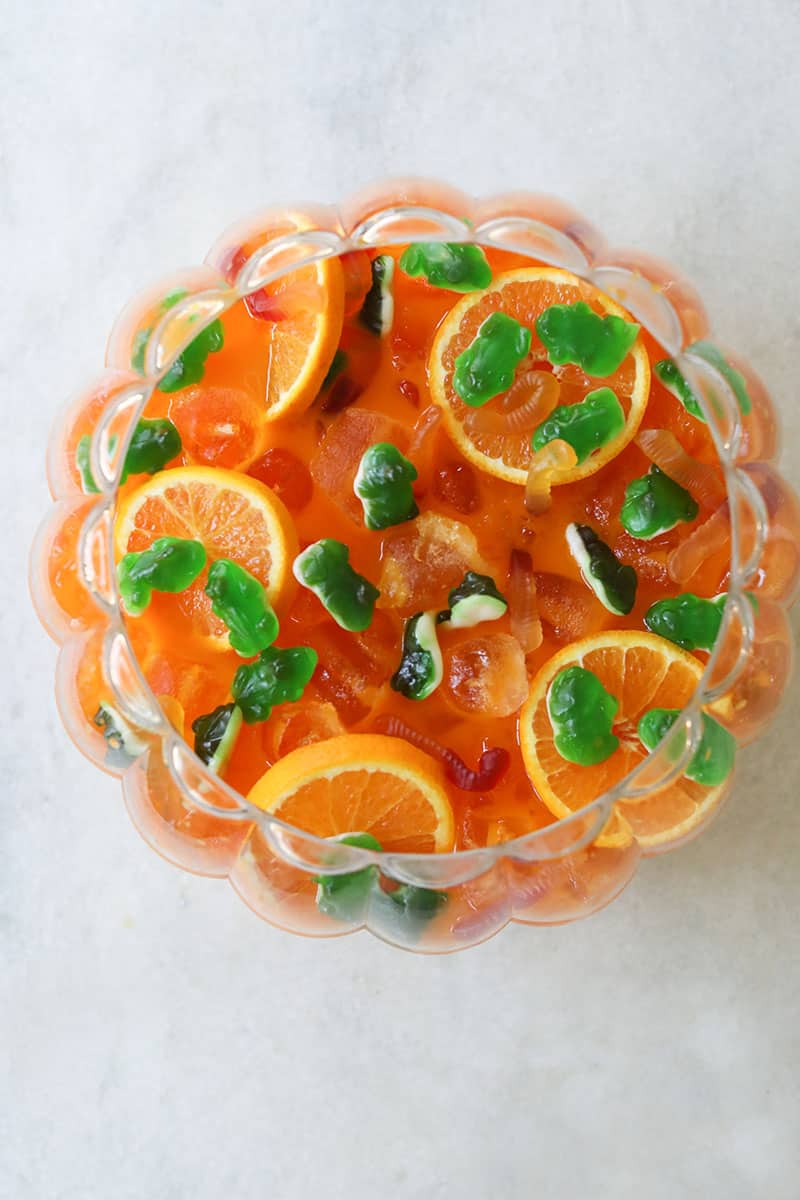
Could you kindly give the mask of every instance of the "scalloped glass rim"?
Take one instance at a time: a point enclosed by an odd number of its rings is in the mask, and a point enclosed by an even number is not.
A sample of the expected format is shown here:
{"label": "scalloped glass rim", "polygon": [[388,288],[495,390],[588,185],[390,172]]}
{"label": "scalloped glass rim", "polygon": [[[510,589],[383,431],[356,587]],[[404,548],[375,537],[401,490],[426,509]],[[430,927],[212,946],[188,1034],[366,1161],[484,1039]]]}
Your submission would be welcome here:
{"label": "scalloped glass rim", "polygon": [[[676,778],[695,751],[701,732],[701,709],[731,686],[750,653],[753,639],[752,613],[743,591],[762,550],[767,530],[766,512],[752,480],[734,464],[741,429],[740,410],[725,378],[686,344],[680,319],[667,297],[639,273],[607,261],[595,267],[577,237],[524,214],[494,216],[478,224],[424,204],[404,203],[378,208],[347,233],[338,221],[333,228],[301,228],[268,241],[249,256],[231,286],[223,279],[180,300],[161,317],[148,341],[144,376],[122,389],[106,407],[91,438],[90,463],[100,494],[82,530],[80,559],[84,584],[109,621],[105,637],[107,678],[123,716],[138,728],[159,738],[165,765],[190,805],[223,821],[254,823],[281,858],[308,872],[318,871],[322,860],[329,874],[341,874],[375,864],[390,878],[423,886],[452,886],[476,878],[501,859],[542,862],[576,852],[597,838],[617,801],[639,799]],[[126,632],[113,572],[99,585],[92,568],[91,537],[104,537],[107,562],[113,562],[111,515],[124,456],[137,421],[156,386],[199,331],[245,297],[299,267],[349,251],[408,241],[415,240],[472,242],[513,251],[568,270],[617,297],[678,363],[698,396],[722,464],[728,492],[731,532],[730,581],[721,632],[695,694],[663,741],[616,786],[570,816],[496,846],[427,856],[372,851],[331,842],[295,828],[255,807],[205,766],[188,744],[173,731],[138,666]],[[714,678],[726,634],[735,618],[741,625],[741,649],[736,661],[721,682]],[[744,501],[754,516],[755,544],[745,564],[740,561],[741,528],[739,506]],[[113,650],[122,638],[138,696],[133,698],[120,685]],[[112,442],[110,428],[125,412],[127,429]],[[188,754],[197,783],[190,784],[180,766]],[[225,797],[225,807],[207,796]],[[224,234],[213,248],[226,244]]]}

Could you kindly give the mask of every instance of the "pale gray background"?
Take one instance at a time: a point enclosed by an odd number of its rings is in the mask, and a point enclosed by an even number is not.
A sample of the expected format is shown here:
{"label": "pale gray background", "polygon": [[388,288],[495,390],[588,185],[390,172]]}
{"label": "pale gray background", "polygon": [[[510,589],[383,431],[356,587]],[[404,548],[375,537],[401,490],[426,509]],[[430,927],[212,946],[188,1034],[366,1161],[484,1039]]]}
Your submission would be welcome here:
{"label": "pale gray background", "polygon": [[547,931],[513,928],[480,949],[437,961],[407,956],[362,936],[322,944],[289,937],[257,921],[225,885],[182,875],[147,850],[129,824],[115,784],[82,761],[59,726],[50,689],[55,652],[29,611],[22,583],[28,540],[48,504],[42,465],[48,425],[62,399],[98,368],[111,319],[131,293],[168,269],[197,261],[232,219],[272,200],[337,197],[385,172],[435,173],[475,192],[518,186],[562,193],[613,237],[664,254],[695,277],[723,339],[747,352],[779,398],[786,427],[785,470],[800,475],[798,268],[800,261],[800,15],[796,2],[490,2],[133,2],[0,0],[0,229],[2,237],[2,655],[1,863],[0,1196],[4,1200],[216,1200],[227,1195],[281,1200],[393,1198],[659,1200],[793,1200],[798,1194],[798,786],[797,685],[777,726],[743,761],[734,798],[711,831],[681,853],[647,865],[620,902],[585,924]]}

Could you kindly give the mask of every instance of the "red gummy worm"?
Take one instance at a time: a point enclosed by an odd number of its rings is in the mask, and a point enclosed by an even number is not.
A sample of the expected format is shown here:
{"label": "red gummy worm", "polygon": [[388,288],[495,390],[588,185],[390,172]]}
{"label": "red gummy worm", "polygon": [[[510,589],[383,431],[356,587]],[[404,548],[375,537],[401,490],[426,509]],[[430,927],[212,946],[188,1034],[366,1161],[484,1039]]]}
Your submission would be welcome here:
{"label": "red gummy worm", "polygon": [[477,771],[470,769],[455,751],[407,725],[401,718],[383,714],[374,721],[377,731],[393,737],[403,738],[444,765],[446,777],[458,788],[468,791],[490,791],[498,784],[509,768],[510,758],[508,751],[499,747],[488,749],[481,754]]}

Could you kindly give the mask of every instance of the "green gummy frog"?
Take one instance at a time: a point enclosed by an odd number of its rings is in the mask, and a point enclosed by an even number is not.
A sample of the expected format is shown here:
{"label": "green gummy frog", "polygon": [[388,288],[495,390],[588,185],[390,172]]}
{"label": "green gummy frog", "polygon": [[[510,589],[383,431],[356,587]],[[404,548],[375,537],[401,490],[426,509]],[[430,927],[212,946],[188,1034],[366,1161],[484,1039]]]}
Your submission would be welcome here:
{"label": "green gummy frog", "polygon": [[312,676],[317,664],[318,658],[316,651],[309,647],[297,647],[287,648],[269,647],[263,651],[255,662],[241,665],[235,673],[231,689],[231,693],[241,711],[245,722],[249,724],[267,720],[276,705],[299,700]]}
{"label": "green gummy frog", "polygon": [[163,537],[155,540],[146,551],[128,553],[120,561],[117,568],[118,585],[123,603],[130,615],[137,616],[144,612],[150,603],[153,591],[176,593],[186,590],[195,580],[206,565],[206,550],[199,541],[170,537]]}
{"label": "green gummy frog", "polygon": [[732,366],[717,347],[713,344],[705,340],[698,340],[688,348],[691,353],[698,355],[718,371],[725,379],[735,394],[742,415],[748,415],[753,407],[743,374]]}
{"label": "green gummy frog", "polygon": [[695,394],[693,390],[673,359],[665,359],[654,364],[653,371],[659,380],[679,401],[687,412],[698,420],[705,422],[705,417]]}
{"label": "green gummy frog", "polygon": [[[644,616],[644,624],[652,632],[691,652],[696,650],[711,651],[719,634],[727,596],[723,593],[711,599],[702,598],[692,593],[683,593],[677,596],[666,598],[651,605]],[[754,610],[758,611],[756,597],[750,593],[744,593]]]}
{"label": "green gummy frog", "polygon": [[98,708],[92,719],[93,723],[102,734],[106,744],[105,761],[109,767],[126,767],[147,750],[147,742],[143,740],[117,710],[107,700],[101,700]]}
{"label": "green gummy frog", "polygon": [[448,903],[448,893],[405,883],[386,891],[377,885],[372,897],[370,909],[371,920],[375,929],[402,944],[413,944],[424,932],[429,923]]}
{"label": "green gummy frog", "polygon": [[537,451],[550,442],[559,439],[568,443],[575,451],[578,464],[582,463],[597,449],[607,444],[622,433],[625,427],[625,415],[617,396],[611,388],[604,387],[590,391],[582,401],[571,405],[559,405],[534,431],[531,444],[533,449]]}
{"label": "green gummy frog", "polygon": [[618,700],[607,691],[594,673],[582,667],[570,666],[558,673],[550,685],[547,696],[547,708],[554,734],[555,747],[563,759],[579,765],[594,765],[605,761],[618,747],[619,741],[612,731],[614,719],[620,706]]}
{"label": "green gummy frog", "polygon": [[[371,893],[378,882],[379,870],[373,865],[359,870],[337,875],[321,875],[315,878],[317,886],[316,903],[320,912],[334,919],[350,923],[363,920]],[[347,845],[378,851],[382,849],[381,843],[369,833],[353,833],[340,836],[336,840]]]}
{"label": "green gummy frog", "polygon": [[223,558],[215,561],[209,571],[205,591],[212,601],[212,612],[225,623],[229,631],[229,641],[233,650],[243,658],[254,657],[273,643],[278,634],[279,625],[264,588],[260,581],[244,568],[230,559]]}
{"label": "green gummy frog", "polygon": [[[157,388],[164,393],[173,393],[203,380],[206,360],[209,354],[217,352],[222,349],[224,342],[224,331],[220,319],[211,322],[181,353],[161,380]],[[152,326],[138,331],[134,339],[131,360],[133,368],[144,375],[147,344],[152,332]],[[185,290],[176,290],[163,299],[160,308],[161,315],[175,305],[188,294]]]}
{"label": "green gummy frog", "polygon": [[395,266],[395,259],[390,254],[380,254],[373,259],[371,265],[372,282],[359,313],[359,320],[370,332],[379,337],[386,337],[391,329],[394,316],[394,305],[393,282]]}
{"label": "green gummy frog", "polygon": [[644,615],[644,623],[650,631],[691,652],[699,650],[711,651],[719,634],[726,598],[724,594],[713,599],[701,598],[692,593],[683,593],[677,596],[664,599],[653,604]]}
{"label": "green gummy frog", "polygon": [[412,484],[417,478],[417,471],[413,464],[391,443],[382,442],[371,445],[362,455],[354,480],[354,492],[363,505],[365,523],[368,529],[379,530],[413,519],[419,512],[413,493]]}
{"label": "green gummy frog", "polygon": [[337,623],[346,630],[355,632],[367,629],[371,623],[376,601],[380,594],[379,590],[349,564],[349,548],[335,539],[324,538],[308,546],[293,562],[293,573],[300,584],[313,592]]}
{"label": "green gummy frog", "polygon": [[218,706],[209,713],[197,717],[192,723],[195,753],[205,762],[214,773],[221,774],[229,761],[239,735],[243,720],[241,709],[232,702]]}
{"label": "green gummy frog", "polygon": [[633,567],[620,563],[609,546],[602,540],[590,526],[574,523],[567,526],[566,535],[569,550],[579,566],[584,579],[607,610],[617,615],[628,615],[634,606],[638,582],[637,573]]}
{"label": "green gummy frog", "polygon": [[452,628],[464,628],[471,627],[481,622],[498,619],[504,615],[508,608],[508,603],[490,576],[468,571],[459,585],[450,591],[448,598],[448,609],[438,614],[437,623],[447,623]]}
{"label": "green gummy frog", "polygon": [[327,372],[319,390],[323,391],[329,387],[342,373],[347,367],[349,360],[347,353],[339,346],[335,352]]}
{"label": "green gummy frog", "polygon": [[[689,346],[688,351],[704,360],[721,374],[733,391],[742,415],[748,415],[753,407],[744,377],[741,372],[731,365],[716,346],[706,340],[699,340]],[[655,364],[654,371],[658,379],[679,401],[690,415],[703,422],[706,420],[699,401],[693,389],[674,360],[667,358]]]}
{"label": "green gummy frog", "polygon": [[[685,778],[707,787],[717,787],[726,779],[733,767],[736,753],[736,740],[719,722],[702,712],[702,733],[700,743],[684,771]],[[644,713],[638,722],[637,731],[639,738],[648,751],[653,750],[680,716],[680,710],[656,708]]]}
{"label": "green gummy frog", "polygon": [[531,331],[505,313],[495,311],[483,321],[472,344],[456,358],[453,379],[454,390],[464,403],[472,407],[479,407],[506,391],[513,385],[516,367],[529,354],[531,343]]}
{"label": "green gummy frog", "polygon": [[461,293],[466,293],[480,290],[488,286],[492,277],[491,269],[482,249],[474,245],[463,243],[428,242],[410,244],[400,257],[399,266],[404,273],[413,277],[424,277],[432,286]]}
{"label": "green gummy frog", "polygon": [[129,475],[144,474],[153,475],[161,470],[180,453],[182,446],[181,438],[178,429],[172,421],[166,418],[143,419],[138,422],[127,451],[121,481],[125,482]]}
{"label": "green gummy frog", "polygon": [[626,488],[624,501],[620,513],[620,520],[623,527],[631,536],[641,539],[650,539],[670,530],[680,523],[693,521],[699,513],[699,506],[690,493],[659,469],[656,465],[652,465],[647,475],[633,480]]}
{"label": "green gummy frog", "polygon": [[443,661],[436,630],[436,615],[430,612],[420,612],[409,618],[405,624],[400,665],[390,680],[390,687],[410,700],[425,700],[441,683],[443,676]]}
{"label": "green gummy frog", "polygon": [[[321,875],[316,877],[317,888],[316,901],[319,911],[334,919],[352,924],[363,921],[369,912],[376,918],[380,929],[385,926],[396,927],[397,933],[405,939],[414,931],[421,932],[425,925],[447,902],[447,894],[409,884],[402,884],[391,891],[384,891],[379,884],[380,871],[377,866],[372,865],[362,869],[338,875]],[[369,833],[351,833],[335,839],[345,844],[376,851],[382,851],[381,843]]]}
{"label": "green gummy frog", "polygon": [[[154,474],[161,470],[181,452],[182,444],[179,432],[173,422],[166,418],[142,419],[138,422],[127,451],[120,482],[124,484],[130,475],[143,474]],[[86,434],[79,440],[76,450],[76,462],[81,478],[83,490],[88,493],[100,492],[91,473],[90,458],[91,435]],[[108,442],[112,453],[116,442],[116,438],[113,434]]]}
{"label": "green gummy frog", "polygon": [[640,329],[639,325],[612,314],[602,316],[592,310],[587,303],[581,301],[573,304],[558,304],[550,306],[536,319],[536,331],[548,354],[550,361],[557,365],[575,363],[591,377],[607,377],[616,371],[635,342]]}
{"label": "green gummy frog", "polygon": [[[80,476],[82,489],[86,494],[98,494],[100,490],[97,485],[91,470],[91,434],[86,434],[80,438],[76,448],[76,465]],[[112,453],[117,440],[113,435],[109,440],[109,447]]]}

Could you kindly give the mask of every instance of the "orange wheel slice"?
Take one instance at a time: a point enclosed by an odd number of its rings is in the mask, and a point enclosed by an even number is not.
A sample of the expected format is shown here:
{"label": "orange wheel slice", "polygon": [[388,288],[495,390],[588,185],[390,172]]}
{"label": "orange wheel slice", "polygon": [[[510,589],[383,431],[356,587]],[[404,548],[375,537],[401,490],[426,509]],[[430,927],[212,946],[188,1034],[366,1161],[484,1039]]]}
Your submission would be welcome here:
{"label": "orange wheel slice", "polygon": [[399,739],[375,734],[344,734],[295,749],[277,762],[254,786],[247,797],[255,805],[297,827],[320,837],[331,837],[350,832],[366,832],[376,837],[386,851],[420,853],[450,851],[454,840],[453,815],[440,766],[426,754]]}
{"label": "orange wheel slice", "polygon": [[338,258],[328,258],[291,272],[265,289],[274,301],[281,318],[266,324],[268,343],[266,396],[266,420],[275,421],[298,416],[311,404],[318,394],[339,343],[343,325],[345,302],[345,276]]}
{"label": "orange wheel slice", "polygon": [[[187,466],[166,470],[151,477],[122,499],[115,523],[115,548],[117,560],[127,552],[146,550],[157,537],[169,536],[200,540],[208,553],[208,567],[217,558],[227,557],[239,563],[261,581],[272,604],[281,610],[294,590],[291,566],[298,548],[292,517],[272,490],[249,476],[219,468]],[[199,642],[208,650],[228,650],[229,646],[226,627],[211,611],[211,603],[204,591],[207,568],[189,589],[175,596],[155,595],[145,616],[163,617],[166,636],[172,645],[188,639],[195,648]]]}
{"label": "orange wheel slice", "polygon": [[[615,785],[647,755],[635,732],[638,720],[645,711],[657,707],[682,709],[694,694],[703,671],[703,664],[693,656],[656,635],[637,631],[607,631],[571,643],[548,660],[533,679],[527,700],[520,711],[519,738],[525,766],[534,788],[551,813],[558,818],[568,817]],[[556,749],[546,702],[549,685],[562,669],[576,664],[592,671],[620,704],[613,729],[621,744],[606,761],[592,766],[580,766],[563,759]],[[727,781],[715,789],[706,787],[682,777],[641,800],[617,803],[612,817],[597,842],[599,846],[624,847],[634,835],[645,853],[658,853],[697,833],[727,792]]]}
{"label": "orange wheel slice", "polygon": [[[551,305],[586,301],[595,312],[632,319],[623,309],[595,287],[567,271],[548,267],[531,267],[501,273],[486,290],[466,295],[458,301],[439,327],[429,357],[429,379],[432,399],[442,410],[445,429],[464,457],[488,474],[525,486],[531,455],[531,429],[510,429],[507,433],[469,427],[474,410],[465,405],[452,386],[456,358],[472,343],[482,322],[492,313],[501,310],[532,331],[531,355],[535,363],[547,364],[547,354],[535,330],[536,319]],[[641,334],[617,370],[605,378],[590,378],[577,366],[571,364],[553,369],[560,383],[559,405],[579,402],[591,391],[606,385],[615,391],[627,418],[623,432],[580,464],[558,476],[553,483],[564,484],[591,476],[618,454],[634,438],[644,414],[650,390],[650,364]]]}

